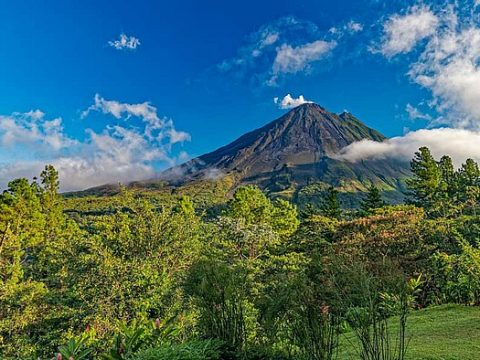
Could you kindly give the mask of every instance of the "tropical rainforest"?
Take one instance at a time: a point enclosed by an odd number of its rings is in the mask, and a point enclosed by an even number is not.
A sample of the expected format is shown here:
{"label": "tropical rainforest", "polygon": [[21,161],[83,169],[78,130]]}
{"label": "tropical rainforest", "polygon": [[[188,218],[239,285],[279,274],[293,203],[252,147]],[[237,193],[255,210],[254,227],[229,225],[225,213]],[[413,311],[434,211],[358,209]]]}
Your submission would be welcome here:
{"label": "tropical rainforest", "polygon": [[338,189],[323,189],[321,201],[313,203],[293,203],[281,197],[273,197],[254,186],[243,186],[230,193],[224,180],[164,190],[160,188],[145,190],[123,187],[114,194],[74,196],[59,193],[58,172],[47,165],[37,180],[13,179],[0,197],[0,359],[126,359],[147,360],[162,359],[197,360],[216,359],[315,360],[348,358],[368,360],[399,360],[411,358],[409,343],[415,340],[411,330],[420,325],[422,311],[436,308],[431,324],[441,317],[441,309],[473,309],[480,304],[480,169],[475,161],[468,159],[457,170],[448,155],[436,160],[426,147],[420,148],[411,162],[411,177],[406,180],[407,201],[400,205],[387,204],[374,182],[363,196],[360,207],[353,209],[342,208]]}

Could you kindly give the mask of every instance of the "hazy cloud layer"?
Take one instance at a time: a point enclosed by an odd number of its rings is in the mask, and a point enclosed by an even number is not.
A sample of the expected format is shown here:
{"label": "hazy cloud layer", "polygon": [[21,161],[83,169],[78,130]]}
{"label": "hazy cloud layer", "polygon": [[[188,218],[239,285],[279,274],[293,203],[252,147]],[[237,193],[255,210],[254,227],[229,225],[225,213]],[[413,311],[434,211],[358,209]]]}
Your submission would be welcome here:
{"label": "hazy cloud layer", "polygon": [[[63,191],[77,190],[108,183],[125,182],[154,177],[156,170],[156,164],[173,165],[178,161],[170,153],[171,145],[191,139],[188,134],[175,129],[172,120],[158,117],[156,108],[149,103],[131,104],[105,99],[96,94],[94,103],[81,115],[85,119],[93,110],[125,120],[125,125],[108,126],[98,133],[86,128],[86,140],[80,141],[71,138],[64,132],[61,119],[47,120],[42,112],[38,111],[1,117],[0,126],[0,141],[12,154],[21,153],[15,150],[19,147],[32,149],[29,156],[17,157],[14,162],[4,159],[0,169],[0,186],[4,187],[9,180],[18,177],[32,177],[38,175],[45,164],[52,164],[58,169]],[[132,117],[140,119],[142,126],[132,126],[128,120]],[[182,151],[180,160],[189,156]]]}

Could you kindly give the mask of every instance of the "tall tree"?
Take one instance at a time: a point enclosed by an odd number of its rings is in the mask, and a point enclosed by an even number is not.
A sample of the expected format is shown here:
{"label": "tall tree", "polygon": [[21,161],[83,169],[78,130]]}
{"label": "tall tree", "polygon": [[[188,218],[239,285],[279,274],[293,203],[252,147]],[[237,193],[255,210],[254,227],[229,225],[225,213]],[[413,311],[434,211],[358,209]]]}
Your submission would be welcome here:
{"label": "tall tree", "polygon": [[407,185],[411,192],[413,203],[423,207],[428,212],[433,212],[437,203],[437,197],[440,185],[441,185],[441,172],[438,164],[433,157],[430,151],[427,147],[422,147],[416,152],[411,164],[411,170],[413,174],[413,178],[407,179]]}
{"label": "tall tree", "polygon": [[480,170],[478,164],[472,159],[467,159],[458,172],[459,184],[459,194],[460,200],[464,205],[464,207],[475,215],[476,215],[478,204],[480,197]]}
{"label": "tall tree", "polygon": [[360,207],[363,213],[367,214],[371,214],[373,210],[380,208],[386,205],[382,198],[380,191],[376,185],[372,184],[368,187],[368,191],[365,197],[361,202]]}
{"label": "tall tree", "polygon": [[438,163],[439,171],[440,169],[441,180],[438,189],[438,193],[437,195],[439,207],[439,211],[442,216],[447,216],[455,210],[457,201],[458,177],[454,169],[452,159],[448,156],[444,154]]}
{"label": "tall tree", "polygon": [[59,178],[57,170],[51,165],[46,165],[40,176],[41,183],[40,190],[40,199],[43,213],[45,214],[46,220],[46,230],[45,235],[47,240],[51,240],[56,236],[57,236],[65,219],[63,215],[63,211],[59,195]]}
{"label": "tall tree", "polygon": [[321,204],[320,208],[323,215],[332,218],[338,219],[342,216],[342,211],[338,197],[338,191],[333,187],[329,187],[326,192]]}

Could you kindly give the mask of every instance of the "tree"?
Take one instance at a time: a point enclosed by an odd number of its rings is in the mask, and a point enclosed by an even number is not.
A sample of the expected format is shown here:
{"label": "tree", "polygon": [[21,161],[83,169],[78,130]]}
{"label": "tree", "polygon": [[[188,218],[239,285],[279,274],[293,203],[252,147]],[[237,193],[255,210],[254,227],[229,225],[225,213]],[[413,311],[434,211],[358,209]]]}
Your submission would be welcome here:
{"label": "tree", "polygon": [[305,220],[313,216],[317,215],[321,215],[321,212],[319,208],[316,204],[311,203],[307,203],[300,212],[300,214],[299,215],[302,220]]}
{"label": "tree", "polygon": [[322,201],[320,208],[323,215],[332,218],[339,219],[342,214],[342,210],[338,198],[338,190],[332,187],[329,187],[326,192]]}
{"label": "tree", "polygon": [[268,225],[280,235],[287,236],[295,231],[299,224],[297,211],[296,207],[287,201],[280,199],[273,202],[258,188],[253,186],[245,186],[238,189],[229,203],[225,215],[235,219],[242,219],[246,225]]}
{"label": "tree", "polygon": [[236,218],[243,218],[247,224],[256,223],[269,222],[272,214],[272,204],[263,192],[258,188],[254,186],[245,186],[237,189],[229,203],[229,207],[227,211],[227,215]]}
{"label": "tree", "polygon": [[45,298],[47,290],[44,284],[31,278],[30,271],[31,264],[30,253],[42,240],[42,231],[44,227],[44,220],[38,196],[38,189],[35,183],[30,184],[27,179],[15,179],[8,184],[8,189],[0,197],[0,337],[0,357],[24,358],[34,354],[34,341],[31,331],[32,324],[39,322],[44,314]]}
{"label": "tree", "polygon": [[439,210],[442,216],[446,216],[452,213],[455,208],[458,196],[457,192],[458,188],[458,177],[454,169],[452,159],[448,156],[444,155],[439,161],[438,166],[440,171],[441,179],[438,190],[438,194],[437,196],[439,204]]}
{"label": "tree", "polygon": [[424,208],[428,212],[434,212],[437,204],[437,197],[442,178],[441,177],[441,172],[437,163],[433,157],[430,151],[427,147],[422,147],[416,152],[411,164],[411,170],[414,176],[406,181],[413,197],[413,203]]}
{"label": "tree", "polygon": [[287,237],[291,235],[298,227],[300,222],[297,217],[298,216],[297,212],[296,207],[289,202],[282,199],[275,200],[272,217],[272,227],[279,235]]}
{"label": "tree", "polygon": [[477,163],[471,159],[467,159],[458,172],[459,188],[459,199],[466,209],[471,211],[476,216],[476,210],[478,206],[478,202],[480,198],[480,170]]}
{"label": "tree", "polygon": [[382,199],[381,194],[379,190],[379,188],[372,184],[368,187],[368,191],[365,197],[361,202],[360,207],[363,213],[366,214],[371,214],[374,210],[382,207],[385,206],[385,202]]}
{"label": "tree", "polygon": [[47,165],[40,175],[42,187],[43,187],[42,192],[43,198],[45,203],[54,205],[57,200],[57,197],[59,188],[59,184],[58,173],[55,168],[51,165]]}

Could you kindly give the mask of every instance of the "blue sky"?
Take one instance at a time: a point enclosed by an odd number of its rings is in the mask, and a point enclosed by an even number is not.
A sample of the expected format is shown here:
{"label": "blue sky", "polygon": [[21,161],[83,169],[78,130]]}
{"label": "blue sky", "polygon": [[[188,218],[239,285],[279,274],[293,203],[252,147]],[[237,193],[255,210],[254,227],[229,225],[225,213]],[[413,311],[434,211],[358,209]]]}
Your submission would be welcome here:
{"label": "blue sky", "polygon": [[[455,159],[478,154],[471,137],[476,136],[480,99],[479,79],[480,35],[476,0],[430,2],[365,0],[311,1],[135,1],[32,1],[5,2],[0,11],[0,41],[2,52],[0,59],[0,182],[4,185],[8,179],[18,176],[32,177],[46,162],[58,166],[66,191],[109,182],[126,181],[153,176],[161,169],[215,149],[283,114],[303,95],[305,101],[314,101],[334,112],[350,111],[368,125],[395,139],[379,149],[376,144],[362,143],[345,150],[343,156],[353,162],[363,157],[388,156],[399,152],[409,157],[415,145],[427,143],[439,153],[451,151],[440,146],[454,134],[463,151],[453,154]],[[287,94],[291,95],[291,105],[282,102]]]}

